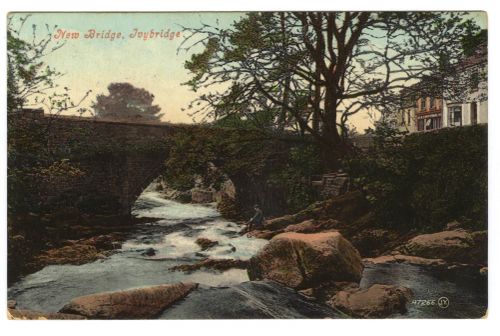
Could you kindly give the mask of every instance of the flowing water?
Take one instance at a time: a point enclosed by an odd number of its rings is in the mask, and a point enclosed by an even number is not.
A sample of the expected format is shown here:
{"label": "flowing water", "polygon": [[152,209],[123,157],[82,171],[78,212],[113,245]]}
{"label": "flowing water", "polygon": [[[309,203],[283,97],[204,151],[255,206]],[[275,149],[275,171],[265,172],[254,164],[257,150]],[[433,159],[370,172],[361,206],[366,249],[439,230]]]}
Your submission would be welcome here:
{"label": "flowing water", "polygon": [[[340,317],[338,313],[323,305],[306,298],[289,289],[268,281],[250,282],[245,270],[233,269],[222,272],[203,269],[189,273],[169,270],[172,266],[193,263],[208,257],[215,258],[249,259],[268,241],[239,235],[242,227],[221,217],[213,206],[182,204],[163,199],[159,193],[147,190],[140,197],[132,210],[136,217],[152,217],[161,219],[153,222],[139,225],[117,252],[108,258],[82,265],[51,265],[23,278],[8,289],[8,297],[17,301],[18,308],[46,312],[56,312],[73,298],[89,294],[184,281],[200,283],[200,287],[186,298],[165,311],[160,318],[309,318]],[[410,305],[408,317],[478,317],[484,315],[486,300],[485,290],[472,289],[468,285],[437,279],[429,272],[421,268],[408,265],[374,265],[366,267],[361,286],[366,287],[374,283],[400,284],[412,288],[417,299],[432,299],[445,296],[451,301],[448,309]],[[195,240],[200,237],[218,241],[219,245],[202,252]],[[144,252],[151,248],[155,250],[155,256],[145,256]]]}

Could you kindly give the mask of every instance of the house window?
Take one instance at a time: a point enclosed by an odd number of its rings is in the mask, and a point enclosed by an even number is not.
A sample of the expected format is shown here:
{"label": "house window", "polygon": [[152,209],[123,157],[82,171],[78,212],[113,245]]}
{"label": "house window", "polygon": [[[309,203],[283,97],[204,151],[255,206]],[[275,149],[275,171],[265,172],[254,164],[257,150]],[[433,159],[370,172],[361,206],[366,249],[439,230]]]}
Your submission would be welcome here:
{"label": "house window", "polygon": [[420,98],[420,111],[425,111],[425,100],[427,99],[423,98]]}
{"label": "house window", "polygon": [[429,100],[429,109],[433,109],[435,106],[434,107],[435,103],[435,99],[432,97],[430,97]]}
{"label": "house window", "polygon": [[417,123],[417,127],[418,131],[423,131],[424,129],[424,119],[418,119]]}
{"label": "house window", "polygon": [[419,99],[421,98],[417,99],[416,104],[417,111],[420,111],[421,110],[420,105],[421,107],[421,99]]}
{"label": "house window", "polygon": [[449,107],[449,125],[452,126],[461,126],[462,124],[462,107],[460,106],[451,106],[453,107]]}
{"label": "house window", "polygon": [[441,118],[439,117],[432,117],[434,118],[429,118],[425,119],[425,130],[429,130],[440,129],[441,127]]}
{"label": "house window", "polygon": [[412,125],[411,124],[411,110],[407,110],[407,114],[408,126]]}
{"label": "house window", "polygon": [[476,102],[472,102],[470,107],[471,119],[471,124],[476,126],[478,117],[477,114],[477,104]]}

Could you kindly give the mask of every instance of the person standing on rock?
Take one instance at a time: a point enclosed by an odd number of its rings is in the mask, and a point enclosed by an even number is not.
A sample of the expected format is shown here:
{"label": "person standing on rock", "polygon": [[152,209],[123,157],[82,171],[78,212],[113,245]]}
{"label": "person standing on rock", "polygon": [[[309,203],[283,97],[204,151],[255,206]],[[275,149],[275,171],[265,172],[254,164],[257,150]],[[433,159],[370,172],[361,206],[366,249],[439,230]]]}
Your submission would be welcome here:
{"label": "person standing on rock", "polygon": [[255,204],[254,207],[255,213],[253,217],[249,220],[247,228],[247,232],[249,232],[255,228],[260,228],[258,227],[262,226],[264,219],[263,213],[258,204]]}

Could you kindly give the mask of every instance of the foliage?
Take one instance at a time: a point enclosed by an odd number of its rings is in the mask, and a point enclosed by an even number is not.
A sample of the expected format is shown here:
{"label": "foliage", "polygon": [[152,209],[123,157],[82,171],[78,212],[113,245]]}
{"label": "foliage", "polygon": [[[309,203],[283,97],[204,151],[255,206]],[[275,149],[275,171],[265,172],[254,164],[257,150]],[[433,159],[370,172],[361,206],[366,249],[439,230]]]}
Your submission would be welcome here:
{"label": "foliage", "polygon": [[395,134],[389,135],[384,131],[378,132],[375,146],[367,153],[360,153],[346,161],[346,166],[356,184],[364,190],[367,198],[372,204],[380,225],[404,229],[411,228],[429,230],[438,230],[452,220],[466,221],[476,229],[484,228],[487,224],[487,127],[478,125],[458,128],[448,128],[435,132],[409,135],[405,137]]}
{"label": "foliage", "polygon": [[274,123],[274,116],[273,111],[267,110],[263,110],[247,116],[242,116],[236,113],[234,114],[229,114],[213,122],[213,125],[217,127],[230,128],[238,128],[242,129],[266,131],[272,131]]}
{"label": "foliage", "polygon": [[284,188],[286,196],[286,203],[289,211],[294,213],[304,209],[316,200],[317,196],[310,182],[313,175],[318,174],[321,170],[321,163],[316,146],[310,145],[292,147],[289,152],[287,161],[284,167],[276,170],[271,174],[270,181],[278,186]]}
{"label": "foliage", "polygon": [[[195,132],[181,132],[171,137],[169,146],[170,150],[166,164],[167,168],[164,177],[175,188],[181,190],[190,189],[193,185],[193,176],[198,175],[205,177],[207,183],[217,186],[223,179],[223,174],[234,176],[244,175],[249,176],[259,176],[269,162],[274,162],[273,157],[278,154],[279,148],[271,138],[262,137],[261,132],[246,130],[215,128],[199,129]],[[219,168],[214,170],[212,166]]]}
{"label": "foliage", "polygon": [[250,116],[267,110],[272,113],[273,129],[277,131],[292,130],[299,134],[310,134],[322,149],[323,160],[334,166],[336,157],[330,153],[341,153],[339,144],[347,134],[347,122],[350,116],[370,108],[382,110],[397,106],[397,91],[431,74],[449,74],[462,55],[461,39],[465,33],[477,32],[479,28],[471,20],[467,20],[466,13],[448,12],[273,12],[258,13],[249,13],[228,28],[204,25],[200,28],[185,28],[189,33],[179,50],[190,50],[194,47],[204,46],[204,50],[193,55],[184,65],[194,76],[186,83],[195,91],[201,88],[209,88],[209,93],[203,92],[190,107],[194,113],[201,113],[216,120],[235,113],[250,121]]}
{"label": "foliage", "polygon": [[154,95],[142,88],[137,88],[129,83],[111,83],[108,87],[109,95],[100,94],[96,97],[96,101],[92,105],[98,118],[107,118],[119,120],[150,121],[159,121],[162,115],[159,113],[161,109],[158,105],[153,105]]}
{"label": "foliage", "polygon": [[57,81],[63,74],[45,63],[44,58],[53,53],[64,46],[64,42],[60,40],[56,42],[53,38],[53,32],[58,26],[52,27],[46,24],[43,28],[35,24],[31,24],[31,35],[26,31],[31,15],[21,16],[13,14],[8,16],[7,39],[7,56],[8,62],[7,93],[8,109],[9,113],[13,113],[29,104],[34,105],[43,105],[48,114],[59,114],[64,111],[75,110],[81,115],[87,112],[87,108],[80,108],[81,103],[89,96],[89,90],[77,104],[71,99],[69,93],[70,89],[66,87],[60,90]]}
{"label": "foliage", "polygon": [[[42,94],[48,89],[54,88],[55,85],[54,80],[62,75],[50,67],[45,65],[43,61],[43,57],[52,52],[62,47],[62,43],[53,43],[51,36],[51,31],[50,27],[46,27],[46,34],[37,40],[30,41],[21,37],[23,29],[30,16],[21,17],[16,21],[17,17],[10,16],[8,21],[7,38],[8,75],[8,105],[11,110],[22,107],[30,97]],[[32,24],[33,36],[36,36],[38,27]]]}
{"label": "foliage", "polygon": [[82,172],[69,161],[60,161],[61,157],[55,157],[47,146],[51,127],[43,127],[24,118],[22,109],[33,104],[44,106],[49,115],[59,114],[64,111],[75,110],[81,114],[87,112],[80,105],[87,96],[88,92],[79,103],[74,103],[70,97],[68,88],[59,89],[57,81],[63,74],[45,64],[44,58],[64,46],[64,42],[57,42],[52,39],[53,31],[56,27],[31,25],[31,34],[25,33],[26,27],[29,23],[30,15],[22,16],[14,14],[8,16],[7,37],[7,53],[8,63],[7,94],[8,106],[7,110],[8,132],[8,209],[9,213],[30,212],[38,211],[42,205],[38,201],[47,182],[54,179],[71,179]]}
{"label": "foliage", "polygon": [[310,185],[311,176],[318,173],[321,165],[317,149],[314,145],[296,137],[273,137],[254,129],[213,127],[198,130],[191,133],[183,132],[173,136],[163,178],[172,187],[179,190],[187,190],[193,187],[194,176],[202,177],[206,187],[219,188],[221,183],[228,178],[235,184],[238,201],[243,209],[250,208],[257,202],[263,206],[266,214],[290,212],[300,210],[314,201],[315,194]]}
{"label": "foliage", "polygon": [[488,38],[488,34],[486,29],[483,29],[478,32],[474,27],[467,26],[466,30],[466,34],[462,37],[462,44],[463,52],[465,57],[469,57],[473,55],[480,45],[487,42]]}

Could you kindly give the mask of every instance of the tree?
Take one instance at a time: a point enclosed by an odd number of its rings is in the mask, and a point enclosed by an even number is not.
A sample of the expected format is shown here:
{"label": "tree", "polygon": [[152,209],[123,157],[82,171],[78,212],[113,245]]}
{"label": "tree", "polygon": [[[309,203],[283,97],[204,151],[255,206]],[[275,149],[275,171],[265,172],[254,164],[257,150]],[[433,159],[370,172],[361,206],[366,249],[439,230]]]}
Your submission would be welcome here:
{"label": "tree", "polygon": [[478,32],[472,24],[466,25],[466,33],[462,39],[462,44],[464,56],[467,57],[473,56],[476,51],[481,44],[487,43],[488,37],[487,29],[483,29]]}
{"label": "tree", "polygon": [[22,16],[10,15],[8,19],[7,36],[7,57],[8,61],[7,68],[8,73],[7,80],[7,97],[8,111],[13,113],[29,105],[44,106],[47,114],[56,115],[65,111],[76,110],[80,115],[86,113],[88,109],[80,107],[81,103],[89,96],[90,90],[76,103],[71,99],[69,93],[70,89],[66,87],[60,91],[57,81],[63,74],[45,63],[44,58],[48,55],[53,53],[64,46],[64,41],[53,41],[53,32],[58,26],[51,27],[47,24],[42,29],[35,24],[31,25],[31,36],[24,34],[31,15]]}
{"label": "tree", "polygon": [[[437,74],[452,68],[443,64],[456,64],[461,56],[461,38],[466,30],[478,31],[478,27],[466,18],[465,13],[449,12],[296,12],[292,13],[250,13],[227,29],[204,24],[201,28],[186,28],[190,33],[179,50],[190,50],[194,47],[204,46],[203,51],[192,55],[184,66],[194,75],[187,84],[195,91],[204,88],[213,89],[208,93],[201,94],[192,106],[201,106],[193,113],[205,113],[216,119],[228,114],[239,114],[247,117],[263,109],[276,111],[275,129],[293,129],[293,123],[300,134],[310,134],[322,149],[323,157],[328,167],[335,167],[345,148],[343,139],[348,135],[347,122],[352,115],[368,109],[386,110],[397,107],[398,91],[431,74]],[[227,86],[229,90],[218,90],[222,86]]]}
{"label": "tree", "polygon": [[[52,39],[54,28],[47,25],[41,29],[35,24],[31,24],[31,33],[24,33],[31,15],[21,16],[14,14],[8,16],[7,37],[7,83],[8,161],[8,213],[37,212],[41,206],[34,201],[42,199],[38,194],[52,181],[58,178],[69,179],[79,176],[82,172],[68,160],[56,156],[49,144],[52,117],[66,111],[75,110],[81,114],[85,113],[87,109],[78,107],[87,98],[90,91],[77,103],[73,102],[69,94],[70,88],[60,89],[57,81],[63,74],[46,64],[43,58],[65,46],[61,41],[57,42]],[[34,123],[23,117],[22,110],[33,105],[37,107],[44,106],[47,123]]]}
{"label": "tree", "polygon": [[159,121],[163,114],[159,114],[160,108],[158,105],[152,105],[155,96],[142,88],[137,88],[129,83],[111,83],[108,87],[109,95],[100,94],[96,97],[96,101],[92,105],[98,118],[106,118],[122,120],[149,121]]}

